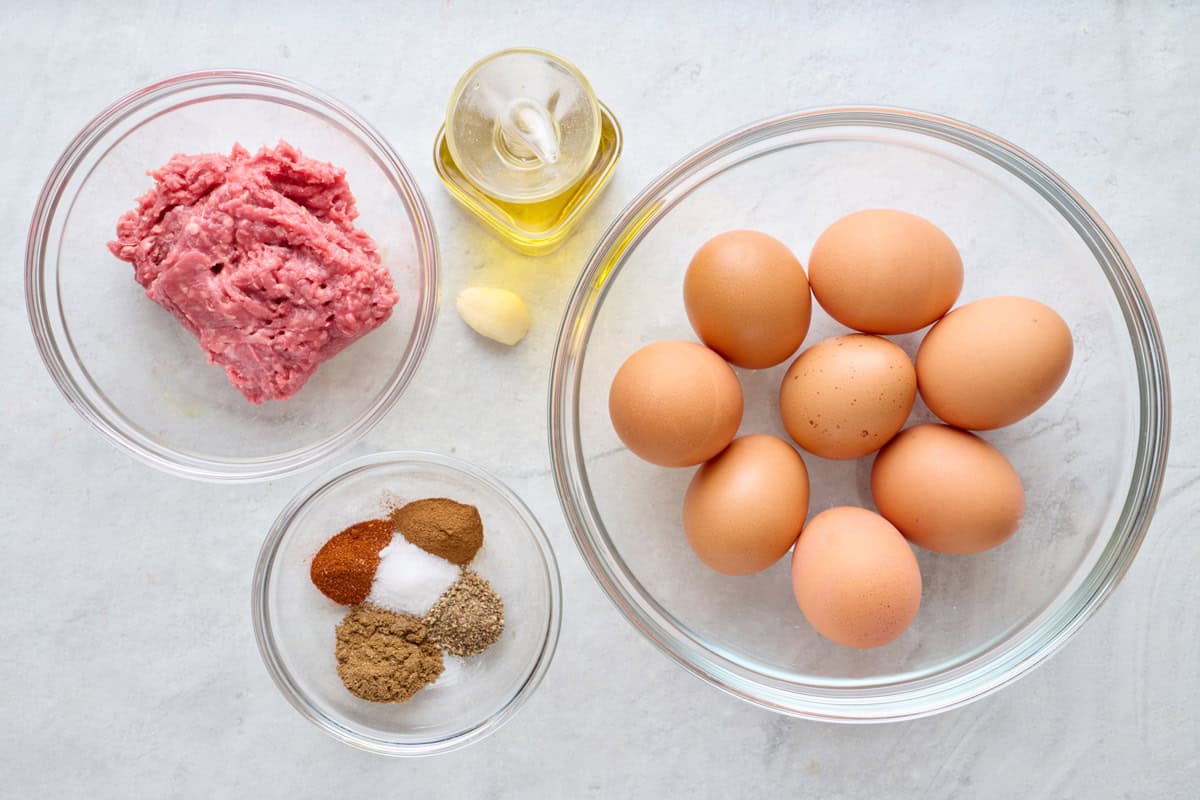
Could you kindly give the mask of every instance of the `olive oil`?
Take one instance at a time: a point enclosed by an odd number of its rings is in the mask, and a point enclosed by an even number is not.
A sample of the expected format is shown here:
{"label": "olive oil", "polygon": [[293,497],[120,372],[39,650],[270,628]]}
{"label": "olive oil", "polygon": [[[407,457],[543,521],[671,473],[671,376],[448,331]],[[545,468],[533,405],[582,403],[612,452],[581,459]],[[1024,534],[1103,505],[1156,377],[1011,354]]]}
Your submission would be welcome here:
{"label": "olive oil", "polygon": [[520,49],[499,52],[478,62],[462,77],[450,100],[446,121],[435,140],[434,159],[438,173],[454,198],[515,250],[532,255],[546,254],[561,245],[608,182],[622,150],[621,130],[613,113],[595,97],[585,78],[568,62],[542,50]]}

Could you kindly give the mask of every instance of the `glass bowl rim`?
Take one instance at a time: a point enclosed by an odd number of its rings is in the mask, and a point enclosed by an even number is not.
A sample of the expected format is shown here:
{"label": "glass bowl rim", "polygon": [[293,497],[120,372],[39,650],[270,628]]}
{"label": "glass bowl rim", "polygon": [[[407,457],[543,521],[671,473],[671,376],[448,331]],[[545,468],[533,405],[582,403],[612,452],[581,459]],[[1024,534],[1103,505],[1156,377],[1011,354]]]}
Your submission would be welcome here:
{"label": "glass bowl rim", "polygon": [[[326,459],[363,436],[391,410],[415,375],[431,338],[438,310],[440,256],[433,220],[422,193],[407,167],[382,134],[346,105],[319,90],[280,75],[243,69],[213,69],[180,74],[154,82],[118,99],[90,120],[66,147],[50,171],[37,200],[28,233],[25,256],[25,301],[29,322],[39,354],[55,385],[80,416],[110,442],[139,460],[169,474],[215,483],[252,482],[274,479],[302,471]],[[315,442],[282,453],[254,458],[219,458],[187,452],[157,442],[129,420],[119,426],[111,418],[122,414],[106,400],[97,400],[83,364],[72,354],[64,353],[51,321],[55,319],[65,327],[57,285],[57,256],[48,239],[64,201],[68,206],[83,185],[74,179],[82,163],[108,135],[155,104],[180,94],[204,90],[203,101],[221,99],[237,89],[271,91],[301,99],[304,110],[315,110],[342,123],[346,133],[360,142],[400,194],[414,229],[418,273],[424,289],[417,303],[413,332],[403,357],[372,403],[349,424]],[[273,102],[267,95],[247,98],[263,102]]]}
{"label": "glass bowl rim", "polygon": [[[301,489],[288,503],[276,518],[260,550],[252,580],[251,612],[256,642],[262,660],[276,686],[293,707],[328,735],[351,746],[380,755],[402,757],[424,756],[448,752],[465,747],[495,732],[535,693],[553,660],[561,628],[562,601],[560,573],[551,543],[537,518],[521,498],[501,480],[483,469],[465,460],[427,451],[409,450],[379,452],[357,457],[333,467]],[[289,671],[278,656],[267,600],[267,587],[278,551],[298,515],[330,489],[346,479],[377,468],[392,465],[424,467],[430,466],[455,472],[494,493],[522,520],[524,532],[532,538],[541,556],[541,565],[548,592],[548,614],[545,634],[537,660],[517,690],[499,710],[459,734],[427,741],[399,742],[359,734],[339,724],[324,713],[294,682]]]}
{"label": "glass bowl rim", "polygon": [[[679,160],[651,182],[622,211],[601,236],[568,299],[553,356],[547,403],[548,442],[556,490],[573,538],[590,572],[626,619],[667,656],[698,677],[728,693],[759,706],[791,716],[835,722],[866,723],[919,718],[964,705],[1014,681],[1057,651],[1102,604],[1128,569],[1148,529],[1161,488],[1166,463],[1170,424],[1169,380],[1163,340],[1150,301],[1126,253],[1099,215],[1065,180],[1023,149],[978,127],[942,115],[888,106],[841,106],[793,112],[760,120],[721,136]],[[577,417],[582,368],[595,317],[613,277],[624,266],[625,256],[675,203],[666,200],[682,198],[720,171],[704,174],[747,147],[789,134],[838,127],[923,135],[983,157],[1031,187],[1063,217],[1089,248],[1106,277],[1125,318],[1138,375],[1139,436],[1129,488],[1117,525],[1087,576],[1063,602],[1049,608],[1006,640],[930,675],[842,688],[799,684],[765,675],[713,649],[679,626],[630,573],[607,534],[588,486]]]}

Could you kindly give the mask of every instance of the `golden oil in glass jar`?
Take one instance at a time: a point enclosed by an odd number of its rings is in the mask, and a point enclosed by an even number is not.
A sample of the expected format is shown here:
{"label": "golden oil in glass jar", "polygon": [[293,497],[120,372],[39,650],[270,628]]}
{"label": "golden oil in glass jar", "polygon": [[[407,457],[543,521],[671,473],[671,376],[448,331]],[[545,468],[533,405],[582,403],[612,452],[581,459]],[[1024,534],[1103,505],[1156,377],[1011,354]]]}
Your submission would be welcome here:
{"label": "golden oil in glass jar", "polygon": [[621,153],[621,130],[611,111],[598,101],[587,79],[568,61],[542,50],[519,48],[498,52],[479,61],[460,79],[450,99],[445,122],[436,139],[434,158],[440,176],[455,199],[514,249],[532,255],[548,253],[561,244],[604,188]]}

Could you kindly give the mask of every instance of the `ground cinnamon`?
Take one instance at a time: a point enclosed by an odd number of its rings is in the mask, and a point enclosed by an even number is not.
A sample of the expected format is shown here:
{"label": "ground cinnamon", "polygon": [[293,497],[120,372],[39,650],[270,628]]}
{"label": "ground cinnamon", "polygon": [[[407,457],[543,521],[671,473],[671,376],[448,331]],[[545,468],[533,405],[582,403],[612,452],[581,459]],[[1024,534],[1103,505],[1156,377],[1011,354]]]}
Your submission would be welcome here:
{"label": "ground cinnamon", "polygon": [[320,591],[336,603],[351,605],[363,602],[370,593],[375,573],[380,561],[379,552],[390,543],[394,532],[393,523],[388,520],[368,520],[350,526],[327,541],[312,559],[310,570],[311,580]]}
{"label": "ground cinnamon", "polygon": [[429,498],[415,501],[394,510],[390,518],[397,529],[412,543],[433,554],[459,565],[469,564],[483,544],[483,525],[478,509],[472,505],[463,504],[447,498]]}

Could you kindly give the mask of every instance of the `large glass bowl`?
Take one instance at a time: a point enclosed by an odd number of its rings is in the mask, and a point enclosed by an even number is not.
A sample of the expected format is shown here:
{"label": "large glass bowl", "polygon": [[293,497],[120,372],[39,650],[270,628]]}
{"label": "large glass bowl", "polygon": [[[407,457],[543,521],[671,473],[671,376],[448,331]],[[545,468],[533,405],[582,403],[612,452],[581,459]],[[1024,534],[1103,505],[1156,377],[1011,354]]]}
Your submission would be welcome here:
{"label": "large glass bowl", "polygon": [[[528,507],[499,480],[467,462],[427,452],[388,452],[359,458],[334,468],[301,491],[279,515],[262,548],[253,579],[253,621],[259,649],[270,674],[288,701],[329,736],[368,751],[389,756],[423,756],[460,748],[488,736],[510,718],[536,690],[553,657],[560,628],[561,592],[558,568],[547,537]],[[470,565],[498,591],[505,605],[505,629],[499,640],[487,650],[464,661],[463,674],[450,686],[429,685],[403,704],[375,704],[355,698],[341,685],[334,656],[335,627],[348,610],[324,597],[310,582],[311,558],[332,535],[358,521],[385,516],[388,505],[427,497],[447,497],[478,507],[484,527],[484,544]]]}
{"label": "large glass bowl", "polygon": [[[36,206],[26,253],[26,303],[38,347],[49,372],[72,406],[109,440],[154,466],[182,476],[218,481],[269,479],[303,469],[362,436],[388,412],[413,376],[428,341],[436,313],[438,294],[438,253],[432,221],[418,187],[402,161],[379,133],[339,102],[284,78],[258,73],[224,70],[183,75],[155,83],[114,103],[83,128],[53,168]],[[116,222],[153,183],[145,173],[165,163],[174,153],[229,152],[236,141],[253,151],[285,139],[308,156],[343,167],[361,213],[356,223],[373,237],[401,295],[389,321],[321,366],[294,398],[254,406],[230,385],[222,368],[208,363],[194,336],[143,294],[130,265],[113,258],[105,244],[114,238]]]}
{"label": "large glass bowl", "polygon": [[[784,115],[737,131],[685,158],[641,193],[604,235],[570,297],[555,354],[549,401],[550,442],[557,489],[580,551],[606,593],[641,632],[686,669],[734,695],[786,714],[847,722],[913,718],[961,705],[1016,679],[1060,647],[1109,594],[1132,560],[1149,525],[1165,466],[1169,423],[1167,371],[1161,337],[1148,299],[1125,253],[1100,218],[1064,181],[1031,156],[983,130],[930,114],[878,108],[845,108]],[[960,303],[995,294],[1027,295],[1050,304],[1069,322],[1077,347],[1071,372],[1057,395],[1037,413],[1014,426],[986,434],[1012,461],[1027,487],[1027,512],[1017,536],[996,550],[970,557],[917,552],[924,579],[923,604],[912,628],[887,647],[864,651],[845,649],[822,638],[804,621],[791,595],[788,558],[754,577],[725,577],[705,568],[689,551],[681,526],[682,497],[693,470],[665,470],[640,461],[621,445],[608,419],[607,394],[612,377],[625,357],[652,340],[693,337],[682,303],[682,277],[692,254],[709,236],[733,228],[759,228],[787,242],[804,262],[819,232],[845,213],[872,206],[901,208],[932,219],[954,239],[965,261],[965,283]],[[871,458],[836,463],[805,454],[813,489],[810,515],[837,504],[872,506],[868,483]],[[778,416],[777,391],[786,363],[768,371],[739,371],[747,400],[741,433],[768,432],[787,438]],[[806,345],[844,330],[814,305],[814,320]],[[892,338],[913,355],[921,333]],[[913,421],[931,418],[919,403]]]}

